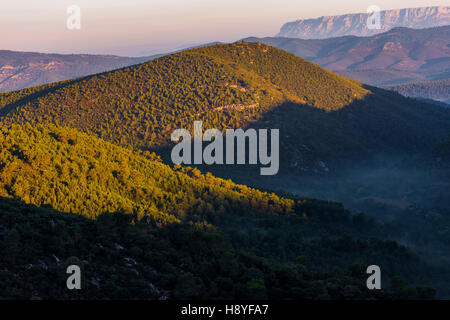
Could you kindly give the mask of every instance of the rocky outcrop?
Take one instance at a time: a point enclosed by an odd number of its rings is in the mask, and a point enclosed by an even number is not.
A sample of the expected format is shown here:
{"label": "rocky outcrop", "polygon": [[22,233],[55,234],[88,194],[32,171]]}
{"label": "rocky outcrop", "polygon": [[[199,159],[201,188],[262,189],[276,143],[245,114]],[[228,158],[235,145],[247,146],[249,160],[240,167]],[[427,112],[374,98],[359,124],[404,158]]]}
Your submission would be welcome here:
{"label": "rocky outcrop", "polygon": [[283,37],[309,39],[319,39],[349,35],[362,36],[369,36],[384,32],[396,27],[425,28],[448,25],[450,24],[450,7],[426,7],[422,8],[412,8],[393,10],[380,11],[380,29],[370,29],[367,25],[367,20],[371,14],[366,13],[335,16],[326,16],[313,19],[299,20],[287,23],[283,25],[277,37]]}

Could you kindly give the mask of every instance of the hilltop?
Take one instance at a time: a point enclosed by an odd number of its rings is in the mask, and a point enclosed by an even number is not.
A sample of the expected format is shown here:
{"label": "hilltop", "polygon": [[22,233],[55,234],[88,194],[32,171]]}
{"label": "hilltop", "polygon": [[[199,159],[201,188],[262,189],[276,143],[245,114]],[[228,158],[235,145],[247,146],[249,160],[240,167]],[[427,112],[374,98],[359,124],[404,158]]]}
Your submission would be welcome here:
{"label": "hilltop", "polygon": [[203,120],[203,128],[280,128],[282,145],[285,151],[284,165],[299,170],[315,168],[333,167],[335,162],[353,158],[356,154],[362,159],[376,152],[415,152],[426,149],[447,134],[450,123],[450,111],[400,96],[391,92],[369,87],[326,70],[292,54],[263,44],[241,42],[227,45],[216,45],[185,51],[133,66],[97,75],[0,94],[0,114],[2,123],[52,123],[72,127],[119,145],[145,150],[158,150],[171,146],[170,135],[173,130],[184,127],[190,129],[195,120]]}

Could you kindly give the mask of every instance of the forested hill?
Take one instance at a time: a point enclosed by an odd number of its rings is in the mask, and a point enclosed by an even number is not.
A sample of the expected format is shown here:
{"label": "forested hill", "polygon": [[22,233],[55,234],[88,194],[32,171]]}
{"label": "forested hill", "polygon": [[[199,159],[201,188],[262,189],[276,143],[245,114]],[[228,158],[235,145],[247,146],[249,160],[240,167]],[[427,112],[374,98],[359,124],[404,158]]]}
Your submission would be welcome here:
{"label": "forested hill", "polygon": [[1,115],[9,122],[53,122],[74,127],[97,135],[112,142],[147,147],[166,144],[172,130],[190,124],[197,119],[202,119],[205,125],[219,128],[244,126],[249,120],[257,119],[264,111],[286,100],[295,101],[326,110],[338,109],[369,93],[358,84],[327,71],[291,54],[265,45],[237,43],[230,45],[218,45],[186,51],[130,67],[98,75],[2,94],[0,98]]}
{"label": "forested hill", "polygon": [[309,170],[319,163],[331,163],[337,159],[354,159],[355,155],[364,156],[370,153],[407,152],[420,152],[430,147],[449,133],[450,111],[404,97],[388,91],[366,87],[360,83],[340,76],[284,51],[263,44],[238,42],[233,44],[209,46],[185,51],[127,68],[83,78],[0,94],[0,114],[2,123],[54,123],[75,128],[117,144],[146,150],[169,146],[170,135],[175,128],[191,128],[194,120],[203,120],[203,128],[240,128],[250,127],[280,128],[280,139],[285,156],[282,165],[297,170]]}
{"label": "forested hill", "polygon": [[208,175],[201,175],[197,169],[177,166],[173,169],[157,161],[158,157],[147,152],[136,154],[129,150],[78,132],[74,129],[65,129],[53,126],[35,125],[26,124],[22,126],[16,125],[0,127],[0,144],[2,148],[0,154],[0,196],[13,197],[39,206],[49,205],[58,210],[77,213],[93,218],[104,212],[122,211],[126,213],[136,213],[141,217],[145,215],[157,224],[165,224],[188,219],[192,221],[203,221],[205,215],[224,214],[231,211],[235,213],[248,212],[278,215],[288,215],[294,213],[295,201],[280,198],[274,194],[269,194]]}
{"label": "forested hill", "polygon": [[[2,283],[1,298],[162,298],[324,298],[429,298],[434,296],[434,289],[408,287],[397,275],[415,284],[430,285],[437,268],[428,265],[410,250],[391,241],[380,240],[388,230],[361,215],[352,215],[339,204],[323,201],[277,196],[208,175],[202,175],[197,169],[177,167],[173,169],[159,162],[157,157],[148,153],[137,153],[69,128],[27,124],[0,127],[0,279]],[[71,295],[60,285],[65,276],[64,267],[74,263],[83,266],[87,280],[83,291]],[[364,269],[374,261],[381,266],[386,287],[382,292],[369,292],[365,286]],[[42,207],[26,206],[22,202]],[[49,207],[65,212],[59,213]]]}
{"label": "forested hill", "polygon": [[[361,84],[334,74],[284,51],[260,44],[237,43],[190,50],[124,69],[0,95],[2,123],[0,130],[0,202],[13,207],[23,205],[7,200],[12,198],[28,204],[100,220],[93,223],[86,219],[75,220],[75,231],[59,220],[47,250],[29,239],[40,239],[47,231],[48,213],[26,206],[25,213],[31,211],[30,223],[22,225],[22,208],[15,221],[4,209],[0,229],[3,254],[0,267],[0,279],[8,279],[8,296],[28,294],[27,286],[41,287],[47,281],[25,271],[45,264],[49,268],[48,279],[61,267],[53,256],[64,262],[80,244],[74,240],[92,233],[92,246],[100,250],[94,254],[101,261],[92,270],[104,270],[111,260],[127,261],[113,266],[114,273],[124,267],[128,273],[145,272],[148,280],[158,278],[157,289],[170,291],[171,297],[196,297],[189,286],[214,297],[240,298],[243,291],[257,293],[250,297],[370,297],[354,281],[366,266],[376,263],[383,269],[384,284],[393,280],[396,297],[433,297],[433,290],[407,287],[394,276],[401,276],[414,285],[439,285],[434,278],[435,273],[448,284],[449,273],[429,265],[412,251],[394,242],[380,239],[395,238],[395,232],[360,215],[353,215],[340,204],[262,191],[202,173],[196,168],[166,165],[146,149],[167,146],[172,129],[192,126],[193,120],[202,120],[205,127],[229,128],[256,127],[281,128],[281,146],[314,161],[319,156],[335,157],[360,151],[397,150],[421,150],[448,133],[450,118],[447,110],[377,88],[366,88]],[[92,275],[93,295],[100,297],[124,297],[132,287],[138,297],[154,297],[152,291],[142,289],[143,283],[134,278],[135,287],[126,285],[116,291],[103,272]],[[191,254],[193,248],[184,244],[193,231],[198,240],[213,237],[218,233],[226,238],[218,244],[225,256],[212,256],[208,241],[198,241],[200,257]],[[319,275],[307,271],[302,275],[290,272],[299,265],[319,271]],[[235,266],[215,279],[211,272],[223,266]],[[80,249],[76,256],[91,263],[93,258]],[[153,238],[155,246],[151,260],[145,249]],[[116,251],[121,247],[129,247],[130,255]],[[126,213],[106,219],[104,213]],[[44,297],[58,296],[58,292],[49,290]],[[286,289],[285,283],[295,284],[295,290]],[[130,268],[130,257],[140,267]],[[347,270],[354,262],[359,262],[348,275]],[[437,287],[440,295],[448,295],[445,289]],[[151,268],[169,271],[154,274]],[[143,225],[147,225],[154,234],[150,236]],[[23,252],[17,244],[25,241]],[[105,228],[93,234],[92,228]],[[46,227],[40,225],[41,218],[45,220]],[[77,233],[72,238],[63,235]],[[295,274],[294,279],[284,277]]]}

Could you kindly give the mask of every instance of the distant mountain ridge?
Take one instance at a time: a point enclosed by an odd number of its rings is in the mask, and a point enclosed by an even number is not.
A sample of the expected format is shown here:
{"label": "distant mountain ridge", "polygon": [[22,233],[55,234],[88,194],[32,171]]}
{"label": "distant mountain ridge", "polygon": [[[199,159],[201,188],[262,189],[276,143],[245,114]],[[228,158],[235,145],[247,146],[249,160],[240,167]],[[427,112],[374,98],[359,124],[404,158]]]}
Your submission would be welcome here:
{"label": "distant mountain ridge", "polygon": [[22,52],[6,50],[0,50],[0,92],[17,90],[51,82],[55,82],[107,71],[147,61],[154,57],[141,57],[135,58],[110,55],[70,54],[50,54],[31,52]]}
{"label": "distant mountain ridge", "polygon": [[309,39],[321,39],[348,35],[361,36],[369,36],[384,32],[396,27],[421,28],[427,28],[448,25],[450,24],[450,7],[437,6],[433,7],[410,8],[380,11],[381,29],[369,29],[367,26],[367,20],[371,14],[365,13],[340,15],[336,16],[325,16],[313,19],[298,20],[284,24],[276,37],[283,37]]}
{"label": "distant mountain ridge", "polygon": [[445,103],[450,104],[450,79],[442,79],[444,80],[428,81],[416,82],[408,83],[400,85],[388,86],[385,88],[396,91],[405,96],[410,97],[419,97],[437,100]]}
{"label": "distant mountain ridge", "polygon": [[450,71],[450,26],[445,26],[425,29],[396,28],[384,33],[368,37],[361,37],[349,36],[326,39],[312,39],[308,40],[287,38],[248,38],[243,40],[249,42],[261,42],[288,51],[343,75],[372,85],[387,85],[419,80],[448,78]]}

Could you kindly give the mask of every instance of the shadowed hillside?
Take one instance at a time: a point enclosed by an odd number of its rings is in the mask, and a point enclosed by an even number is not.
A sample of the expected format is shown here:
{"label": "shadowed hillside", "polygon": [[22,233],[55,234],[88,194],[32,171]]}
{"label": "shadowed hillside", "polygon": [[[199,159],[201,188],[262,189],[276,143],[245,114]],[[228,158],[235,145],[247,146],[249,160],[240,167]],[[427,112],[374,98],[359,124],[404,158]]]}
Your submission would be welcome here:
{"label": "shadowed hillside", "polygon": [[[411,287],[398,277],[392,279],[389,286],[382,291],[369,291],[365,286],[365,265],[354,264],[344,269],[335,269],[333,273],[317,272],[305,266],[303,258],[289,264],[259,257],[234,247],[226,236],[219,232],[203,230],[187,224],[176,224],[157,228],[131,215],[104,213],[95,221],[79,216],[24,204],[15,200],[0,198],[0,281],[2,285],[0,299],[65,299],[160,299],[353,299],[432,299],[435,293],[434,289],[427,287]],[[66,290],[66,268],[74,264],[80,266],[83,276],[82,290]]]}
{"label": "shadowed hillside", "polygon": [[[167,165],[147,150],[158,150],[163,159],[171,146],[169,140],[172,130],[182,127],[191,128],[194,120],[202,120],[205,128],[280,128],[282,171],[274,179],[290,176],[282,182],[284,188],[299,191],[295,184],[303,175],[330,174],[368,164],[377,156],[406,156],[430,150],[447,135],[450,124],[450,110],[404,97],[396,93],[366,86],[328,71],[282,50],[256,43],[238,43],[230,45],[218,45],[185,51],[142,64],[92,76],[1,94],[0,163],[0,196],[91,218],[101,218],[104,212],[121,212],[134,219],[134,224],[143,223],[159,229],[173,228],[168,237],[177,237],[178,225],[188,225],[188,235],[193,229],[225,235],[227,243],[237,250],[264,259],[274,259],[283,264],[300,264],[315,271],[328,273],[337,268],[346,269],[355,262],[360,263],[352,268],[359,275],[363,267],[375,263],[383,268],[384,282],[398,275],[415,285],[434,285],[441,296],[448,296],[446,267],[436,267],[435,260],[429,265],[412,251],[390,240],[402,240],[403,226],[379,224],[361,214],[352,214],[339,203],[309,199],[291,194],[267,192],[215,177],[196,168]],[[182,262],[185,279],[173,265],[157,286],[172,292],[174,297],[193,297],[194,293],[188,290],[189,285],[207,286],[211,296],[241,297],[241,290],[229,285],[230,281],[255,288],[258,297],[286,296],[293,293],[277,286],[255,267],[250,278],[226,274],[231,280],[208,279],[196,272],[189,253]],[[335,287],[333,292],[326,283],[313,282],[320,290],[305,294],[300,288],[298,297],[338,297],[349,290],[354,297],[367,297],[356,287]],[[226,167],[224,177],[234,177],[246,184],[263,184],[261,177],[244,168]],[[408,288],[397,278],[393,278],[394,288],[403,288],[400,294],[412,297],[432,296],[433,290]],[[437,242],[441,251],[448,246],[446,230],[432,228],[431,238],[413,237],[424,241]],[[134,260],[146,266],[145,244],[133,245]],[[102,297],[123,297],[129,288],[124,286],[122,291],[96,290],[95,294]],[[8,239],[14,245],[29,229],[13,232]],[[6,278],[14,270],[14,260],[5,260]],[[219,265],[234,263],[231,257],[214,263],[209,256],[204,262]],[[214,291],[214,286],[223,284],[232,292]],[[175,240],[174,256],[178,250],[190,250],[179,243]],[[278,189],[281,184],[268,181],[268,189]],[[143,289],[138,296],[153,297],[153,293]],[[256,265],[243,263],[239,273]],[[33,261],[40,262],[31,246]],[[24,285],[20,279],[9,287]],[[304,279],[328,279],[319,275]],[[67,251],[57,251],[66,260]],[[208,274],[212,269],[199,268]],[[209,167],[207,171],[225,168]]]}
{"label": "shadowed hillside", "polygon": [[[64,266],[74,263],[84,267],[90,282],[77,298],[88,296],[103,298],[158,298],[165,296],[176,298],[248,297],[259,298],[291,297],[316,298],[347,297],[370,298],[430,298],[435,292],[428,288],[410,288],[395,276],[400,276],[415,284],[435,284],[434,273],[439,271],[442,280],[442,271],[426,263],[410,250],[393,242],[379,239],[389,237],[389,230],[360,214],[353,215],[337,203],[288,196],[282,197],[225,181],[191,168],[169,168],[149,154],[138,154],[70,129],[51,126],[14,126],[0,128],[1,154],[0,197],[0,278],[4,282],[2,298],[69,298],[67,291],[59,297]],[[365,289],[364,270],[373,260],[383,268],[383,276],[387,282],[392,277],[392,290],[372,294]],[[28,206],[4,197],[18,199],[44,208]],[[65,213],[57,213],[48,207],[57,208]],[[288,275],[291,280],[281,280]],[[95,222],[83,217],[95,218]],[[66,213],[77,213],[78,217]]]}

